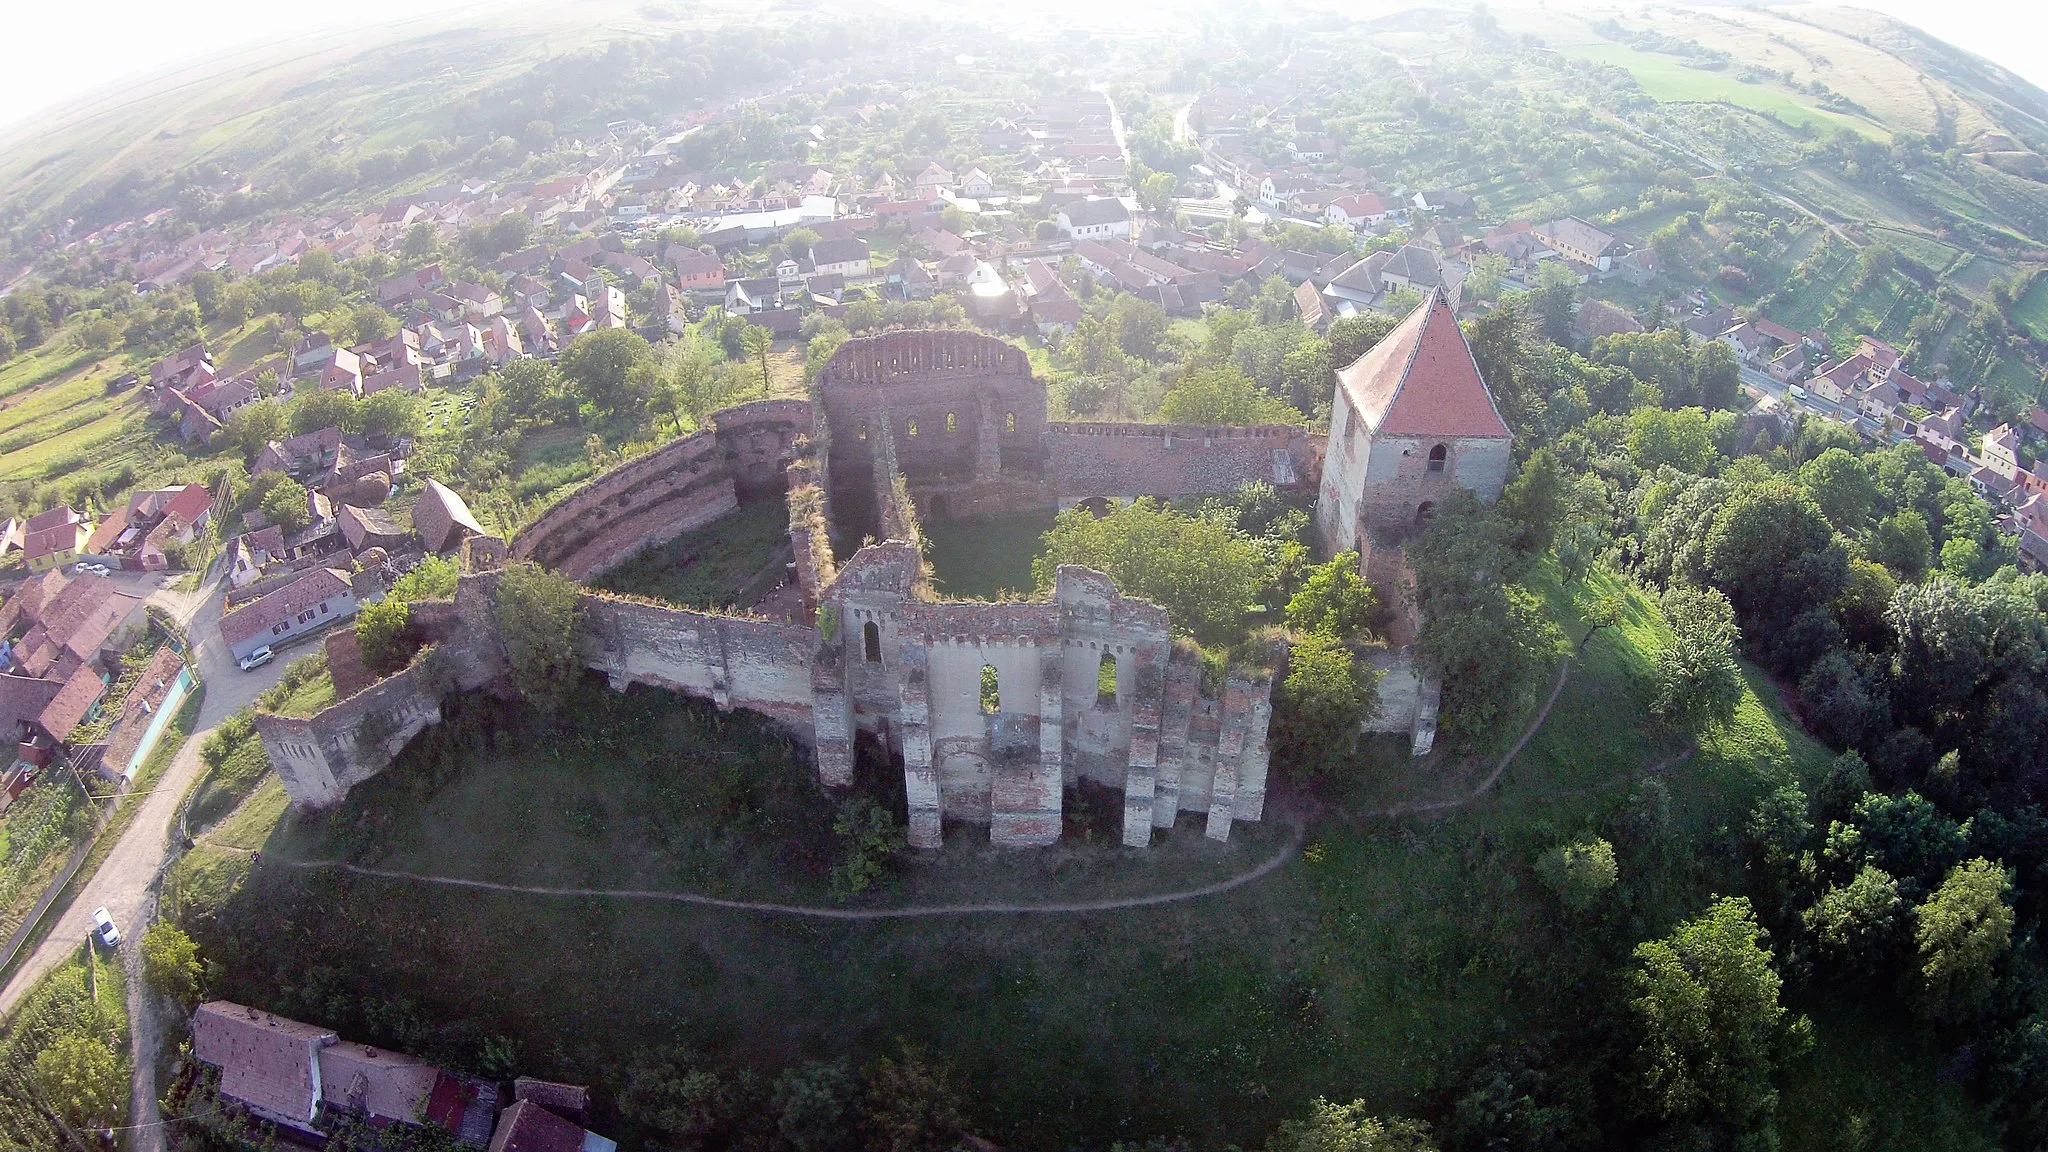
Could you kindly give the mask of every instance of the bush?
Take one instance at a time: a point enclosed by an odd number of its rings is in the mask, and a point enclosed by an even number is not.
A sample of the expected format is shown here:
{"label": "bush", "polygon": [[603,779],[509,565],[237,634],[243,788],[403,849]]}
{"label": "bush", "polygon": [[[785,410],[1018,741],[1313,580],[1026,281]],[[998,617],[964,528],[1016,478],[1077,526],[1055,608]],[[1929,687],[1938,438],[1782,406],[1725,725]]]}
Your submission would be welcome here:
{"label": "bush", "polygon": [[174,999],[188,1008],[198,1003],[203,967],[195,943],[182,929],[168,921],[158,921],[150,926],[142,940],[142,959],[144,980],[148,987],[160,995]]}
{"label": "bush", "polygon": [[579,675],[580,665],[575,646],[575,633],[580,614],[579,589],[572,581],[528,562],[510,564],[501,575],[494,612],[504,639],[512,683],[528,702],[548,712],[556,710]]}
{"label": "bush", "polygon": [[904,833],[889,811],[869,797],[857,795],[842,806],[834,822],[834,832],[845,844],[845,857],[833,870],[832,881],[834,890],[846,895],[854,895],[869,890],[882,879],[892,858],[905,847]]}
{"label": "bush", "polygon": [[1615,885],[1618,878],[1618,868],[1613,847],[1605,838],[1593,837],[1557,845],[1540,857],[1535,865],[1538,876],[1566,907],[1575,912],[1583,913],[1595,907]]}

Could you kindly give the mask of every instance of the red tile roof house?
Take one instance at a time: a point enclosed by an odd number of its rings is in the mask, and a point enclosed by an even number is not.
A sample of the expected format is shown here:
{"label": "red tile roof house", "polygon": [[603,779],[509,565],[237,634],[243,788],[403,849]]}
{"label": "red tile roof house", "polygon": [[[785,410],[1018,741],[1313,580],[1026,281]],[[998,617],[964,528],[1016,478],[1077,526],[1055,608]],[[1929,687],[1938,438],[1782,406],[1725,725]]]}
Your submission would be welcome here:
{"label": "red tile roof house", "polygon": [[358,606],[347,574],[336,569],[317,567],[305,570],[299,577],[224,616],[219,625],[221,636],[235,658],[240,660],[259,648],[273,646],[353,616]]}
{"label": "red tile roof house", "polygon": [[87,575],[73,578],[45,602],[28,622],[26,632],[9,647],[12,665],[32,676],[65,679],[81,665],[92,664],[135,614],[142,598],[119,593],[105,576]]}

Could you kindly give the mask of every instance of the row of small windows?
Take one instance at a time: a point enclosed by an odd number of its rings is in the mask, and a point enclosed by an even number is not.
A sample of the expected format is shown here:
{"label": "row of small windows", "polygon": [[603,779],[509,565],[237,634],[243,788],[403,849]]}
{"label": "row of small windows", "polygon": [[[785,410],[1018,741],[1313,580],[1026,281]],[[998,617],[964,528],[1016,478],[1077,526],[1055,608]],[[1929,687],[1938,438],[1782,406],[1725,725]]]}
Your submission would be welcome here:
{"label": "row of small windows", "polygon": [[[1005,432],[1015,434],[1018,426],[1017,417],[1014,412],[1006,413],[1004,425]],[[912,416],[906,422],[905,432],[908,437],[918,437],[920,430],[918,419]],[[958,420],[956,412],[947,412],[944,419],[946,432],[958,431]],[[862,420],[857,423],[856,435],[858,439],[864,441],[869,438],[869,426],[867,420]]]}
{"label": "row of small windows", "polygon": [[[975,353],[962,355],[951,349],[947,349],[933,358],[933,367],[971,367],[976,368],[1006,366],[1009,359],[1007,351],[998,351],[992,356]],[[876,372],[914,370],[920,366],[920,357],[914,354],[907,356],[890,356],[885,360],[877,356],[874,365]]]}

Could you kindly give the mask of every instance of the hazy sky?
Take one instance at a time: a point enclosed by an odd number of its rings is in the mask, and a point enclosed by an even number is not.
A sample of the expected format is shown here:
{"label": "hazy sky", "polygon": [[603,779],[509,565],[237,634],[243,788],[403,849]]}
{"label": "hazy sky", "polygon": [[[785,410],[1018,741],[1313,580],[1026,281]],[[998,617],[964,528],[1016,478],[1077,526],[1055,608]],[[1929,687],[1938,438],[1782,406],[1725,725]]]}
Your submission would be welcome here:
{"label": "hazy sky", "polygon": [[[239,48],[332,29],[342,24],[389,23],[466,8],[486,14],[493,5],[475,0],[353,0],[346,4],[295,4],[266,0],[101,0],[87,4],[60,3],[55,0],[16,0],[4,20],[14,50],[0,76],[0,124],[8,124],[71,98],[227,48]],[[2048,55],[2039,50],[2048,37],[2048,7],[2037,0],[1855,0],[1856,5],[1886,12],[1999,63],[2048,89]],[[1550,0],[1556,7],[1576,6],[1593,0]],[[1093,9],[1119,0],[1089,0]],[[1497,4],[1522,4],[1533,0],[1493,0]],[[1429,0],[1461,7],[1464,0]]]}

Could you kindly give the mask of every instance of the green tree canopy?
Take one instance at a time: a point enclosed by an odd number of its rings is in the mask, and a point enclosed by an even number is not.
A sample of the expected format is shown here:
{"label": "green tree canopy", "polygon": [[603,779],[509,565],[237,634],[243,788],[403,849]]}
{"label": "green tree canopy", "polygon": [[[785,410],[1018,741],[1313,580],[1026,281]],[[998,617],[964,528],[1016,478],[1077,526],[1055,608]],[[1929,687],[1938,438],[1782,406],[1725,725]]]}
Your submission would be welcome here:
{"label": "green tree canopy", "polygon": [[73,1033],[62,1035],[36,1055],[31,1073],[37,1096],[74,1128],[92,1130],[111,1126],[121,1114],[128,1097],[128,1079],[116,1055],[104,1040],[92,1035]]}
{"label": "green tree canopy", "polygon": [[1667,722],[1686,730],[1729,720],[1741,698],[1744,683],[1733,652],[1738,635],[1729,601],[1717,591],[1678,585],[1663,595],[1663,612],[1673,632],[1673,640],[1658,653],[1652,677],[1657,691],[1652,710]]}
{"label": "green tree canopy", "polygon": [[1276,696],[1272,724],[1273,745],[1283,761],[1311,777],[1337,778],[1357,765],[1356,748],[1361,726],[1379,709],[1376,673],[1361,662],[1337,636],[1327,631],[1311,631],[1294,637],[1288,655],[1287,673]]}
{"label": "green tree canopy", "polygon": [[527,561],[508,565],[501,573],[495,604],[495,616],[505,644],[511,680],[524,699],[548,712],[556,710],[582,670],[576,649],[576,634],[580,616],[579,589],[572,581]]}
{"label": "green tree canopy", "polygon": [[1606,839],[1589,837],[1558,844],[1537,859],[1536,870],[1539,877],[1567,908],[1582,913],[1595,908],[1617,882],[1619,871],[1613,847]]}
{"label": "green tree canopy", "polygon": [[153,992],[175,1000],[189,1008],[198,1002],[204,968],[195,942],[178,925],[166,920],[151,923],[143,938],[141,948],[144,981]]}
{"label": "green tree canopy", "polygon": [[574,340],[558,359],[561,376],[573,382],[596,411],[612,419],[638,419],[655,385],[652,348],[644,338],[628,330],[605,328],[589,333]]}
{"label": "green tree canopy", "polygon": [[1167,609],[1173,629],[1208,645],[1225,645],[1243,635],[1247,611],[1259,600],[1273,578],[1255,541],[1212,518],[1181,515],[1160,501],[1147,499],[1116,509],[1099,518],[1079,507],[1059,514],[1045,538],[1045,552],[1033,564],[1034,578],[1042,589],[1051,587],[1060,564],[1081,564],[1111,576],[1124,594],[1149,599]]}
{"label": "green tree canopy", "polygon": [[1319,1097],[1313,1102],[1307,1117],[1283,1121],[1267,1144],[1267,1152],[1436,1152],[1427,1124],[1409,1119],[1374,1117],[1362,1100],[1339,1105]]}
{"label": "green tree canopy", "polygon": [[1770,1130],[1778,1098],[1773,1079],[1783,1044],[1785,1010],[1778,1001],[1781,982],[1762,943],[1765,936],[1744,897],[1720,898],[1701,915],[1680,925],[1670,936],[1637,945],[1631,1004],[1639,1032],[1637,1055],[1648,1110],[1670,1122],[1701,1125],[1740,1135]]}
{"label": "green tree canopy", "polygon": [[1172,423],[1203,425],[1250,425],[1280,423],[1300,424],[1305,422],[1303,415],[1284,401],[1262,390],[1248,376],[1232,367],[1221,366],[1193,370],[1185,374],[1165,393],[1158,411],[1159,420]]}
{"label": "green tree canopy", "polygon": [[1915,934],[1922,980],[1918,1005],[1925,1018],[1950,1024],[1967,1023],[1983,1010],[1994,986],[1997,966],[2010,950],[2014,915],[2008,902],[2012,881],[2003,866],[1978,857],[1955,867],[1932,897],[1918,910]]}
{"label": "green tree canopy", "polygon": [[1342,553],[1309,569],[1299,589],[1289,601],[1284,614],[1288,627],[1299,633],[1324,632],[1341,640],[1356,638],[1369,631],[1379,606],[1373,591],[1359,574],[1359,555],[1356,551]]}

